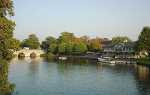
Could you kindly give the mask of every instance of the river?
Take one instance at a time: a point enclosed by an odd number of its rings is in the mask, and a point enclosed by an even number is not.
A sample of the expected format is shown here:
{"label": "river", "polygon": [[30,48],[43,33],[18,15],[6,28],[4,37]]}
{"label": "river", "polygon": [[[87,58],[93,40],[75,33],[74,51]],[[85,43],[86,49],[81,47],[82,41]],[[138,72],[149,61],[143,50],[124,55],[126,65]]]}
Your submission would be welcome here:
{"label": "river", "polygon": [[41,58],[32,59],[28,58],[22,59],[20,60],[16,58],[10,62],[9,69],[9,80],[10,82],[15,84],[16,85],[16,89],[14,93],[14,95],[150,95],[150,69],[146,67],[137,65],[125,64],[112,66],[112,65],[98,63],[94,61],[82,59],[72,59],[68,61],[48,61]]}

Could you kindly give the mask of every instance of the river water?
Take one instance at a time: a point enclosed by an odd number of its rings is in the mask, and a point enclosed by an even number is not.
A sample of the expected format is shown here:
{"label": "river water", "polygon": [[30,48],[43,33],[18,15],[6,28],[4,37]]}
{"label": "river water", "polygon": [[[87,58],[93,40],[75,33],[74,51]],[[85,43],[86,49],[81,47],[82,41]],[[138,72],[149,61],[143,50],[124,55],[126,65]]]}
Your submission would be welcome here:
{"label": "river water", "polygon": [[41,58],[32,59],[28,58],[20,60],[15,58],[11,62],[9,66],[9,80],[10,82],[15,84],[16,85],[16,89],[14,93],[14,95],[150,95],[150,69],[146,67],[142,66],[128,64],[124,65],[120,65],[110,66],[112,65],[98,63],[94,61],[77,59],[73,59],[66,61],[48,61]]}

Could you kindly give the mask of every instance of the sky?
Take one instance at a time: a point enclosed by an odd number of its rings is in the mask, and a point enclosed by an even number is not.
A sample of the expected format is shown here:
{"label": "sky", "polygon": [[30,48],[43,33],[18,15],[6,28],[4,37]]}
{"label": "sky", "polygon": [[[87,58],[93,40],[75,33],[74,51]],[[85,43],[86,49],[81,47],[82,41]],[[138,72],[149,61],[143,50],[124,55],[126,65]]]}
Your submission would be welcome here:
{"label": "sky", "polygon": [[150,26],[150,0],[14,0],[15,14],[15,15],[14,19],[16,23],[16,28],[14,32],[15,37],[21,40],[27,38],[29,34],[35,34],[40,38],[38,39],[43,40],[48,36],[52,36],[57,37],[61,34],[60,33],[65,31],[74,33],[77,36],[81,36],[86,35],[90,37],[92,37],[111,38],[115,36],[127,36],[131,39],[133,40],[137,40],[139,34],[144,26]]}

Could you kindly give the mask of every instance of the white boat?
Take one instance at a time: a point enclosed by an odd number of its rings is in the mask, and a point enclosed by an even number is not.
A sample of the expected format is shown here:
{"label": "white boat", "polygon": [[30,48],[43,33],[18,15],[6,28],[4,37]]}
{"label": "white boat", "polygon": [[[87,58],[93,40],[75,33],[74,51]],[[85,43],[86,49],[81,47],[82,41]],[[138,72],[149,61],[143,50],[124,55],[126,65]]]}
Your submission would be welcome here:
{"label": "white boat", "polygon": [[111,64],[115,64],[117,62],[114,61],[110,61]]}
{"label": "white boat", "polygon": [[98,62],[107,63],[113,66],[116,64],[116,61],[112,60],[109,58],[99,58],[96,60],[100,61]]}
{"label": "white boat", "polygon": [[101,62],[105,61],[105,59],[101,58],[97,58],[98,61]]}
{"label": "white boat", "polygon": [[67,57],[60,57],[57,59],[62,60],[67,60]]}

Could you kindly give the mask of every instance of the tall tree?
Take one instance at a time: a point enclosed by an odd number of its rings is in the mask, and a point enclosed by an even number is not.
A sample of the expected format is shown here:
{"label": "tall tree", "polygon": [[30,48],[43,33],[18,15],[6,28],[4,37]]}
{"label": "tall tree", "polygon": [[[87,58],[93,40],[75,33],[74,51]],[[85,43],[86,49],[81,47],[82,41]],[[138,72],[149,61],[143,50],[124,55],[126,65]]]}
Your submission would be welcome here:
{"label": "tall tree", "polygon": [[139,36],[137,44],[137,47],[138,51],[143,51],[143,50],[147,52],[148,52],[150,58],[150,27],[144,27],[142,31]]}
{"label": "tall tree", "polygon": [[15,27],[15,23],[8,18],[8,16],[12,16],[14,15],[13,8],[13,4],[12,0],[0,0],[0,59],[4,59],[8,60],[12,58],[12,53],[9,49],[9,45],[10,46],[8,42],[10,41],[11,38],[12,40],[13,35],[13,31]]}
{"label": "tall tree", "polygon": [[89,43],[90,38],[87,36],[84,36],[80,37],[80,39],[84,44],[88,45]]}
{"label": "tall tree", "polygon": [[11,50],[15,51],[20,49],[20,41],[18,39],[14,38],[10,39],[9,39],[7,43],[8,43],[9,47],[9,49],[13,49]]}
{"label": "tall tree", "polygon": [[2,17],[9,16],[7,15],[13,16],[14,14],[13,8],[14,9],[13,5],[13,1],[11,0],[0,0],[0,16]]}
{"label": "tall tree", "polygon": [[51,36],[48,37],[44,40],[46,41],[42,41],[41,48],[48,52],[54,53],[55,52],[56,54],[57,46],[57,39]]}
{"label": "tall tree", "polygon": [[13,9],[13,4],[12,0],[0,0],[0,95],[11,95],[11,93],[14,89],[14,85],[10,84],[8,80],[8,65],[6,60],[10,60],[12,57],[12,53],[9,49],[10,45],[9,40],[10,42],[10,38],[11,40],[13,36],[13,32],[15,25],[15,23],[6,17],[11,16],[15,15],[14,14]]}
{"label": "tall tree", "polygon": [[66,32],[62,32],[61,35],[58,40],[60,42],[58,43],[65,42],[63,43],[73,42],[75,37],[73,33]]}
{"label": "tall tree", "polygon": [[75,42],[73,49],[73,53],[76,54],[80,54],[85,53],[88,49],[86,44],[80,40],[77,42]]}
{"label": "tall tree", "polygon": [[61,54],[66,54],[67,50],[66,52],[66,47],[67,47],[66,43],[60,43],[58,46],[58,53]]}
{"label": "tall tree", "polygon": [[102,49],[101,40],[100,38],[94,38],[96,39],[91,39],[89,42],[89,43],[88,47],[90,51],[94,51],[94,52],[98,51]]}
{"label": "tall tree", "polygon": [[31,49],[38,49],[40,45],[40,43],[38,37],[34,34],[30,34],[32,35],[28,35],[30,36],[22,42],[22,47],[29,47]]}
{"label": "tall tree", "polygon": [[63,53],[68,54],[72,54],[73,50],[74,41],[75,37],[73,33],[66,32],[62,32],[60,37],[58,39],[58,45],[59,43],[58,48],[58,52],[62,53],[65,54]]}

